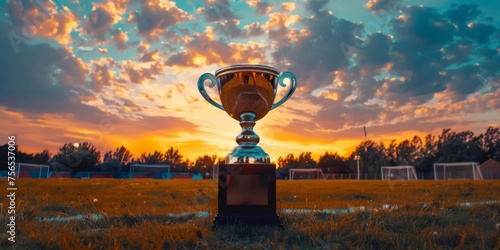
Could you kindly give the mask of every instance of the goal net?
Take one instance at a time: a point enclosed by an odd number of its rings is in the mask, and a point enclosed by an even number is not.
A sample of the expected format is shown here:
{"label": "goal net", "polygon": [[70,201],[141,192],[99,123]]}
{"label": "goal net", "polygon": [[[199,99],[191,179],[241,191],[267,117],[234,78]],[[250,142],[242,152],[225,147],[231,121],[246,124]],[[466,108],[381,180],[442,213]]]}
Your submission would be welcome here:
{"label": "goal net", "polygon": [[155,178],[166,179],[170,178],[170,165],[166,165],[146,164],[131,164],[130,168],[129,177],[132,178],[136,177],[137,178]]}
{"label": "goal net", "polygon": [[290,169],[289,172],[289,180],[306,179],[326,179],[325,176],[323,172],[320,168],[314,168],[312,169]]}
{"label": "goal net", "polygon": [[434,163],[434,172],[435,180],[456,179],[470,179],[479,180],[483,179],[482,173],[479,164],[475,162],[460,162],[456,163]]}
{"label": "goal net", "polygon": [[50,166],[48,165],[35,164],[25,163],[17,163],[16,166],[16,174],[17,178],[23,177],[44,178],[49,178],[50,176]]}
{"label": "goal net", "polygon": [[381,168],[382,180],[418,180],[416,172],[414,166],[382,166]]}

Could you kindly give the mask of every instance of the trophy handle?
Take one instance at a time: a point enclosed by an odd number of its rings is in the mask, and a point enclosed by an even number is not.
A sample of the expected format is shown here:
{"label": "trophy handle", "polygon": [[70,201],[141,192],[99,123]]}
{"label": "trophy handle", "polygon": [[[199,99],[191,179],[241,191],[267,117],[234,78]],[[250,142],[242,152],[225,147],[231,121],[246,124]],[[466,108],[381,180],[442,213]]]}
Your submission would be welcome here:
{"label": "trophy handle", "polygon": [[206,79],[210,79],[211,80],[211,84],[208,86],[211,88],[215,86],[216,82],[217,82],[215,77],[211,74],[210,73],[206,73],[202,75],[201,75],[199,79],[198,80],[198,87],[199,91],[206,101],[207,101],[214,106],[224,111],[225,111],[222,105],[215,102],[208,94],[205,89],[204,82]]}
{"label": "trophy handle", "polygon": [[286,87],[286,85],[283,81],[285,78],[289,78],[291,82],[291,85],[289,90],[285,96],[279,101],[277,103],[273,104],[271,110],[276,108],[278,107],[288,100],[293,94],[296,88],[296,79],[294,75],[290,72],[282,72],[284,73],[280,73],[278,80],[279,85],[283,87]]}

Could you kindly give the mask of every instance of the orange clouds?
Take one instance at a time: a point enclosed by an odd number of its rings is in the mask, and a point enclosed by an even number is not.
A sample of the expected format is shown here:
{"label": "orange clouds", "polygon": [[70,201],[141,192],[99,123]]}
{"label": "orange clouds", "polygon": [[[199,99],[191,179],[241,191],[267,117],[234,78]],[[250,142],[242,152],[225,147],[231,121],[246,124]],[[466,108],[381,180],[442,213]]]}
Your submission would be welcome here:
{"label": "orange clouds", "polygon": [[256,13],[259,15],[266,15],[274,8],[268,3],[257,0],[247,0],[247,4],[251,6],[256,8]]}
{"label": "orange clouds", "polygon": [[93,69],[90,75],[92,80],[92,84],[94,88],[98,91],[100,91],[107,85],[113,84],[113,83],[118,81],[118,79],[116,75],[116,72],[110,69],[109,69],[108,65],[105,64],[101,62],[93,61],[92,63]]}
{"label": "orange clouds", "polygon": [[132,61],[124,61],[123,68],[121,72],[124,77],[131,83],[143,83],[147,80],[152,80],[156,79],[156,76],[160,74],[164,71],[164,67],[162,63],[157,62],[152,64],[148,67],[144,67],[138,65]]}
{"label": "orange clouds", "polygon": [[[96,146],[102,153],[122,145],[131,150],[135,157],[139,157],[142,152],[150,152],[174,146],[179,149],[181,153],[193,159],[206,149],[207,142],[194,139],[188,139],[178,133],[194,133],[198,129],[195,125],[180,118],[170,117],[151,117],[133,120],[120,120],[112,116],[103,119],[98,123],[75,120],[73,116],[44,115],[33,117],[26,116],[18,112],[9,111],[0,106],[0,119],[7,130],[1,130],[0,135],[15,134],[22,151],[33,153],[48,149],[53,154],[57,152],[59,147],[66,143],[87,141]],[[133,136],[130,131],[134,131]],[[214,150],[218,147],[214,145]]]}
{"label": "orange clouds", "polygon": [[394,11],[393,9],[400,4],[401,4],[401,0],[369,0],[365,5],[365,7],[375,13],[388,12]]}
{"label": "orange clouds", "polygon": [[289,12],[292,11],[296,9],[296,4],[293,2],[285,2],[281,4],[281,11],[285,12]]}
{"label": "orange clouds", "polygon": [[267,30],[279,27],[284,27],[288,28],[299,20],[300,20],[300,16],[298,15],[289,15],[282,13],[271,13],[268,20],[264,26]]}
{"label": "orange clouds", "polygon": [[[57,40],[61,44],[66,44],[70,43],[72,39],[70,33],[78,27],[79,23],[79,19],[77,15],[66,7],[62,6],[62,10],[57,8],[54,2],[50,0],[38,2],[30,5],[20,1],[8,0],[7,3],[9,11],[9,15],[13,21],[21,30],[25,36],[29,37],[33,36]],[[40,2],[42,5],[35,4]]]}
{"label": "orange clouds", "polygon": [[170,56],[166,63],[167,66],[172,66],[183,69],[184,68],[196,66],[217,65],[226,65],[238,63],[266,62],[265,49],[267,45],[254,42],[242,43],[233,43],[227,44],[217,40],[210,39],[211,33],[196,33],[191,38],[186,45],[186,49],[174,55]]}
{"label": "orange clouds", "polygon": [[117,29],[113,34],[111,38],[111,42],[114,44],[118,51],[123,51],[127,49],[128,47],[127,43],[128,39],[128,37],[126,33],[122,32],[122,30],[121,29]]}
{"label": "orange clouds", "polygon": [[106,33],[111,31],[112,27],[124,18],[121,17],[124,13],[128,4],[126,0],[109,0],[101,3],[94,3],[90,14],[88,20],[84,23],[83,27],[86,33],[92,35],[98,41],[102,41],[106,40]]}

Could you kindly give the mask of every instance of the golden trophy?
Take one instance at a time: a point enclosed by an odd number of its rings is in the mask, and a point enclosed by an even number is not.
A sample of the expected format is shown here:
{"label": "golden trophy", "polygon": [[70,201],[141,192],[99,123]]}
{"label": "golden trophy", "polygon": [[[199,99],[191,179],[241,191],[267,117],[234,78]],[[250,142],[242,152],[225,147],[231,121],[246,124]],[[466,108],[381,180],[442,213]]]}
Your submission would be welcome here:
{"label": "golden trophy", "polygon": [[[231,117],[240,122],[242,129],[241,133],[236,138],[237,146],[226,156],[226,164],[246,163],[255,164],[269,164],[270,160],[269,156],[261,147],[257,145],[260,140],[259,136],[252,130],[256,122],[265,116],[269,111],[278,107],[288,100],[292,95],[296,88],[296,80],[294,75],[289,72],[280,73],[277,69],[268,66],[256,64],[239,64],[221,68],[215,72],[215,76],[209,73],[203,74],[198,81],[198,88],[202,96],[212,105],[228,113]],[[204,83],[207,79],[211,81],[210,87],[217,85],[221,104],[215,102],[206,92]],[[276,103],[274,101],[277,91],[278,86],[287,87],[283,81],[286,77],[290,80],[291,85],[287,93],[281,100]]]}
{"label": "golden trophy", "polygon": [[[234,119],[239,121],[242,131],[236,138],[237,145],[226,157],[224,164],[219,165],[218,184],[218,213],[214,221],[214,226],[241,223],[251,225],[282,225],[276,212],[276,166],[270,163],[270,157],[258,144],[260,139],[253,129],[255,122],[263,118],[269,111],[278,107],[288,100],[296,90],[296,78],[291,72],[280,73],[277,69],[265,65],[253,64],[236,64],[216,70],[215,75],[208,73],[201,75],[198,81],[198,88],[202,96],[212,105],[226,112]],[[209,87],[217,86],[221,104],[215,102],[208,94],[205,88],[205,80],[210,80]],[[284,81],[287,77],[290,81],[290,86],[286,94],[278,102],[274,102],[278,87],[286,87]]]}

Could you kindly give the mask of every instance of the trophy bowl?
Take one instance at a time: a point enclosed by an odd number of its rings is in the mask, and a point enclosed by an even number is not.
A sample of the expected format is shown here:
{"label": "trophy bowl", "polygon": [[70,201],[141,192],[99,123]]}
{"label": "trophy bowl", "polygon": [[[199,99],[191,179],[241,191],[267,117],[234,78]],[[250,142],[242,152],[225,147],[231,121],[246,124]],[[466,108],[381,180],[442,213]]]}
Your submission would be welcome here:
{"label": "trophy bowl", "polygon": [[[257,64],[237,64],[219,69],[215,72],[215,76],[209,73],[203,74],[198,80],[198,88],[201,94],[209,103],[218,108],[227,112],[229,116],[239,121],[243,131],[236,137],[236,141],[239,145],[226,157],[226,163],[230,164],[235,163],[270,163],[269,155],[263,151],[261,147],[256,145],[260,140],[253,130],[255,122],[261,119],[271,110],[281,105],[291,97],[296,88],[296,80],[294,75],[289,72],[280,73],[277,69],[269,66]],[[205,80],[211,80],[209,87],[217,86],[221,104],[214,101],[208,94],[205,89]],[[286,87],[284,80],[286,77],[290,80],[291,85],[288,91],[282,99],[276,103],[274,102],[278,86]]]}

